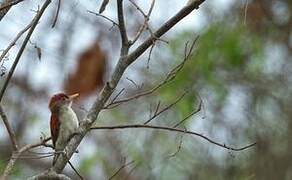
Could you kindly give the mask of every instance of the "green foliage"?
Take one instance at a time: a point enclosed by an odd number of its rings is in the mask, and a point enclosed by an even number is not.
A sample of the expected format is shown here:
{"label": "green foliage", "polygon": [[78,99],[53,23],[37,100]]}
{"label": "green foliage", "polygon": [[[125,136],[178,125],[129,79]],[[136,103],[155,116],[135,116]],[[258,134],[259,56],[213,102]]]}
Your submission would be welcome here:
{"label": "green foliage", "polygon": [[94,155],[82,158],[82,159],[79,164],[79,170],[85,173],[88,173],[90,170],[94,165],[95,164],[103,159],[101,157],[99,154],[100,153],[95,153]]}
{"label": "green foliage", "polygon": [[[258,73],[263,64],[262,55],[263,57],[263,50],[261,39],[250,32],[243,26],[239,25],[231,25],[218,23],[211,26],[204,32],[200,36],[195,46],[192,56],[185,65],[182,71],[177,76],[174,82],[162,90],[163,97],[168,100],[178,94],[178,89],[187,89],[191,92],[188,98],[185,98],[179,106],[179,112],[189,112],[198,102],[196,90],[205,87],[211,88],[216,98],[216,102],[223,102],[226,96],[228,85],[228,81],[236,77],[254,76],[249,73]],[[179,63],[183,58],[184,47],[181,45],[187,42],[190,46],[190,39],[196,37],[190,32],[184,32],[171,41],[173,54],[173,58],[176,59],[175,63]]]}

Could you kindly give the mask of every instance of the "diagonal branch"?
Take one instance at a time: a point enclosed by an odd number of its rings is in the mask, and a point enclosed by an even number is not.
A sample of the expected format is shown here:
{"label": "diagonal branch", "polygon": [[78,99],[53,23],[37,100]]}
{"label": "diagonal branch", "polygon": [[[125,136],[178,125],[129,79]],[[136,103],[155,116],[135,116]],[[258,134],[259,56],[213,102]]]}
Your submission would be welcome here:
{"label": "diagonal branch", "polygon": [[104,109],[111,109],[116,107],[122,104],[141,97],[149,95],[153,93],[160,88],[173,80],[175,80],[174,79],[183,67],[185,64],[187,60],[189,60],[194,50],[194,47],[199,37],[198,35],[193,41],[190,46],[189,51],[188,48],[188,42],[186,43],[185,48],[184,57],[183,61],[173,68],[170,71],[163,80],[159,84],[152,88],[148,90],[146,90],[130,97],[118,100],[115,100],[118,98],[115,98],[104,107]]}
{"label": "diagonal branch", "polygon": [[0,92],[0,102],[1,102],[7,87],[12,76],[20,59],[27,44],[28,43],[31,36],[40,19],[48,5],[51,3],[51,0],[46,0],[39,12],[36,15],[32,21],[32,25],[20,48],[18,52],[14,62],[3,85]]}
{"label": "diagonal branch", "polygon": [[122,43],[122,47],[127,47],[129,43],[128,39],[127,32],[125,24],[124,16],[123,5],[123,0],[117,0],[117,5],[118,17],[119,27]]}
{"label": "diagonal branch", "polygon": [[17,151],[18,148],[16,139],[15,134],[12,128],[9,123],[7,116],[4,111],[2,106],[0,103],[0,115],[4,123],[9,135],[11,143],[12,143],[13,151]]}
{"label": "diagonal branch", "polygon": [[[114,91],[123,74],[129,65],[132,63],[151,46],[155,39],[153,36],[151,36],[135,50],[131,54],[127,55],[128,47],[123,49],[123,44],[121,50],[121,55],[112,75],[109,81],[105,85],[96,99],[85,118],[80,124],[79,130],[78,128],[79,133],[77,134],[70,140],[65,149],[67,157],[60,155],[56,161],[56,162],[52,168],[52,170],[58,173],[62,172],[66,164],[70,158],[76,150],[78,146],[81,142],[84,137],[90,129],[92,125],[96,120],[98,116],[100,111],[101,111],[111,95]],[[201,4],[206,0],[198,0],[191,3],[183,8],[170,19],[165,23],[154,33],[156,37],[160,37],[167,32],[173,27],[181,20],[189,14],[195,9],[198,9],[200,4]],[[124,33],[122,42],[126,42],[125,39],[125,35]],[[121,6],[118,6],[119,11],[122,11]],[[117,0],[117,3],[121,5],[121,1]],[[118,16],[121,17],[121,14]],[[124,29],[120,27],[120,29]]]}
{"label": "diagonal branch", "polygon": [[2,175],[0,178],[1,179],[7,179],[7,178],[11,172],[13,167],[14,167],[14,165],[17,160],[21,155],[22,154],[27,151],[33,148],[38,147],[44,145],[46,145],[44,144],[52,138],[47,138],[45,139],[44,139],[37,143],[31,144],[26,145],[21,148],[17,151],[13,152],[13,153],[7,165],[6,166]]}
{"label": "diagonal branch", "polygon": [[183,97],[188,93],[186,92],[185,92],[180,96],[173,102],[162,109],[163,110],[158,111],[158,110],[160,103],[158,105],[155,112],[154,111],[154,115],[152,116],[142,124],[147,124],[149,123],[154,119],[161,114],[175,105],[180,101],[184,98]]}
{"label": "diagonal branch", "polygon": [[32,22],[30,23],[22,30],[21,30],[13,40],[8,46],[5,50],[4,49],[0,57],[0,63],[9,51],[16,43],[21,36],[32,26]]}
{"label": "diagonal branch", "polygon": [[152,30],[151,32],[148,22],[153,9],[154,8],[155,0],[152,0],[150,7],[147,14],[145,14],[142,10],[133,0],[129,0],[129,2],[131,2],[143,16],[144,18],[144,22],[139,29],[136,35],[130,43],[131,45],[135,43],[139,38],[145,29],[146,28],[148,28],[149,29],[151,34],[152,34]]}
{"label": "diagonal branch", "polygon": [[54,18],[53,23],[51,27],[54,28],[55,27],[59,16],[59,12],[61,7],[61,0],[58,0],[57,8],[56,13]]}
{"label": "diagonal branch", "polygon": [[175,128],[182,124],[183,123],[188,119],[191,117],[195,114],[201,111],[202,106],[203,102],[200,98],[200,100],[199,105],[197,109],[192,111],[192,112],[180,121],[173,126]]}
{"label": "diagonal branch", "polygon": [[111,180],[114,179],[115,175],[116,177],[117,175],[121,170],[130,165],[134,163],[136,161],[130,161],[132,162],[124,163],[111,177],[107,180]]}
{"label": "diagonal branch", "polygon": [[146,40],[135,50],[128,56],[126,64],[129,65],[132,63],[148,49],[156,40],[167,32],[174,26],[182,19],[192,12],[194,9],[198,9],[199,7],[205,0],[194,0],[193,2],[183,8],[176,14],[166,22],[155,32],[154,31],[154,36],[151,36]]}
{"label": "diagonal branch", "polygon": [[15,5],[25,0],[6,0],[5,2],[4,0],[4,4],[3,2],[0,7],[0,11],[10,8],[11,8],[11,6]]}
{"label": "diagonal branch", "polygon": [[17,4],[25,0],[4,0],[4,2],[2,3],[0,3],[1,7],[0,5],[0,22],[4,16],[5,16],[12,6]]}
{"label": "diagonal branch", "polygon": [[113,20],[108,17],[101,14],[96,13],[92,11],[90,11],[88,10],[87,12],[95,15],[103,18],[108,21],[110,21],[113,25],[114,26],[120,27],[118,26],[120,25]]}

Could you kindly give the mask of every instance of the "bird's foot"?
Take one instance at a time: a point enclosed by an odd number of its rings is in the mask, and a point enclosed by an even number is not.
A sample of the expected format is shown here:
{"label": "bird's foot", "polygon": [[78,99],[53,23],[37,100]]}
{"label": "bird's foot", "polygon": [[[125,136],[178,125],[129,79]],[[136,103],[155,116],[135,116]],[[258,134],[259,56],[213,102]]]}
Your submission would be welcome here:
{"label": "bird's foot", "polygon": [[62,152],[62,153],[65,158],[65,159],[69,160],[68,154],[65,148]]}

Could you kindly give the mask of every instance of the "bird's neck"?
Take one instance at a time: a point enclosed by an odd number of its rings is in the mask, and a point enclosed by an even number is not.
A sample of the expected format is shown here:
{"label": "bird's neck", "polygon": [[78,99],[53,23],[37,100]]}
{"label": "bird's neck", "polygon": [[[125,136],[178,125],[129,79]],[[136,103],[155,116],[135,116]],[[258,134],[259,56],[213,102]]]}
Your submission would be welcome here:
{"label": "bird's neck", "polygon": [[62,105],[64,106],[54,107],[52,108],[51,111],[52,114],[55,114],[60,115],[58,114],[66,112],[70,111],[71,113],[72,109],[71,106],[66,105]]}

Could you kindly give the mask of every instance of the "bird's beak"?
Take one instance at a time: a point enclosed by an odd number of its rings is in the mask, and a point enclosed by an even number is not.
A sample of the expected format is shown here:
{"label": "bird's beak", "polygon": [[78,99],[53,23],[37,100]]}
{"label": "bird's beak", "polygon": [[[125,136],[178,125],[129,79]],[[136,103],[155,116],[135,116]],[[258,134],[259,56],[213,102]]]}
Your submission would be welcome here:
{"label": "bird's beak", "polygon": [[79,96],[79,93],[76,93],[72,95],[69,95],[69,99],[72,100]]}

